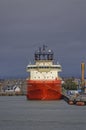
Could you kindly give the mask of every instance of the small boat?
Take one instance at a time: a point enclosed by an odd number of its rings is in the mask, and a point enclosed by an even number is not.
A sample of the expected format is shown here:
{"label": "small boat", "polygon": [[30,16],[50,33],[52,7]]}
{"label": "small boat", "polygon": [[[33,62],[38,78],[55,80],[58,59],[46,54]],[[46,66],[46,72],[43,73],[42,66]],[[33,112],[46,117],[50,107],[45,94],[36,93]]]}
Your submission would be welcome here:
{"label": "small boat", "polygon": [[80,106],[84,106],[85,104],[85,102],[83,101],[80,101],[76,102],[76,105]]}
{"label": "small boat", "polygon": [[74,105],[74,102],[70,100],[69,100],[68,104],[70,105]]}

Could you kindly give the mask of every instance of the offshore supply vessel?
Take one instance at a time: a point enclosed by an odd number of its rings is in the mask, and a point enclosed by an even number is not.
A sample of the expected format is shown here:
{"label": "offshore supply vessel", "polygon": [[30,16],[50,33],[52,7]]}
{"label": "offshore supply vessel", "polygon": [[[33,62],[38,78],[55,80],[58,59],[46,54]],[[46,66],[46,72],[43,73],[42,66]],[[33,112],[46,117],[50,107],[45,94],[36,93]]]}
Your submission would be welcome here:
{"label": "offshore supply vessel", "polygon": [[62,70],[61,67],[62,66],[58,63],[59,64],[54,64],[54,54],[52,50],[47,50],[47,48],[44,44],[43,47],[39,47],[38,50],[35,51],[34,55],[34,59],[35,63],[33,64],[30,63],[27,67],[27,72],[29,72],[29,75],[27,79],[27,93],[26,95],[27,99],[32,100],[58,100],[62,98],[62,86],[61,82],[62,82],[61,78],[60,78],[58,73]]}

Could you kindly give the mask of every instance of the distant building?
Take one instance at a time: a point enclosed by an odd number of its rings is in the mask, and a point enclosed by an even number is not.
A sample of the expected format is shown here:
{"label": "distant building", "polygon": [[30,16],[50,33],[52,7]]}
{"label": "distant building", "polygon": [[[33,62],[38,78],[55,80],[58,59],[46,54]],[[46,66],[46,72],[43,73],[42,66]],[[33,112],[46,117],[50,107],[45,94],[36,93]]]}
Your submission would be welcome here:
{"label": "distant building", "polygon": [[3,91],[6,93],[20,93],[21,91],[20,87],[16,85],[12,86],[9,86],[3,87]]}

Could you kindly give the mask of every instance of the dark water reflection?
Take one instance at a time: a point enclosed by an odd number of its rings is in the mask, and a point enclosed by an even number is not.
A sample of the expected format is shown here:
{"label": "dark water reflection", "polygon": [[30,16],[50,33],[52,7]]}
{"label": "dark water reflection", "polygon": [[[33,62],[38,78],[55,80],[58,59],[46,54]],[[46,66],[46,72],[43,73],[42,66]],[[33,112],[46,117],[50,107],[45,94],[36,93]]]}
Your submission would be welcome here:
{"label": "dark water reflection", "polygon": [[0,130],[86,130],[86,106],[72,106],[68,105],[65,101],[61,100],[62,101],[27,101],[25,96],[4,96],[0,97]]}

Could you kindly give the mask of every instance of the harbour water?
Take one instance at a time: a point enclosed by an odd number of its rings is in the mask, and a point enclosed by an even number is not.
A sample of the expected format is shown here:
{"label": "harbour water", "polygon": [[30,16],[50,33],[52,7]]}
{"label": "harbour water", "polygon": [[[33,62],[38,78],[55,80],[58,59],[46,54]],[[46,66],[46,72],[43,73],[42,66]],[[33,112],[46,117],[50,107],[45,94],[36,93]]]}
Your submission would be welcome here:
{"label": "harbour water", "polygon": [[86,106],[81,106],[69,105],[64,101],[63,100],[57,101],[28,101],[25,96],[0,96],[0,130],[86,130]]}

